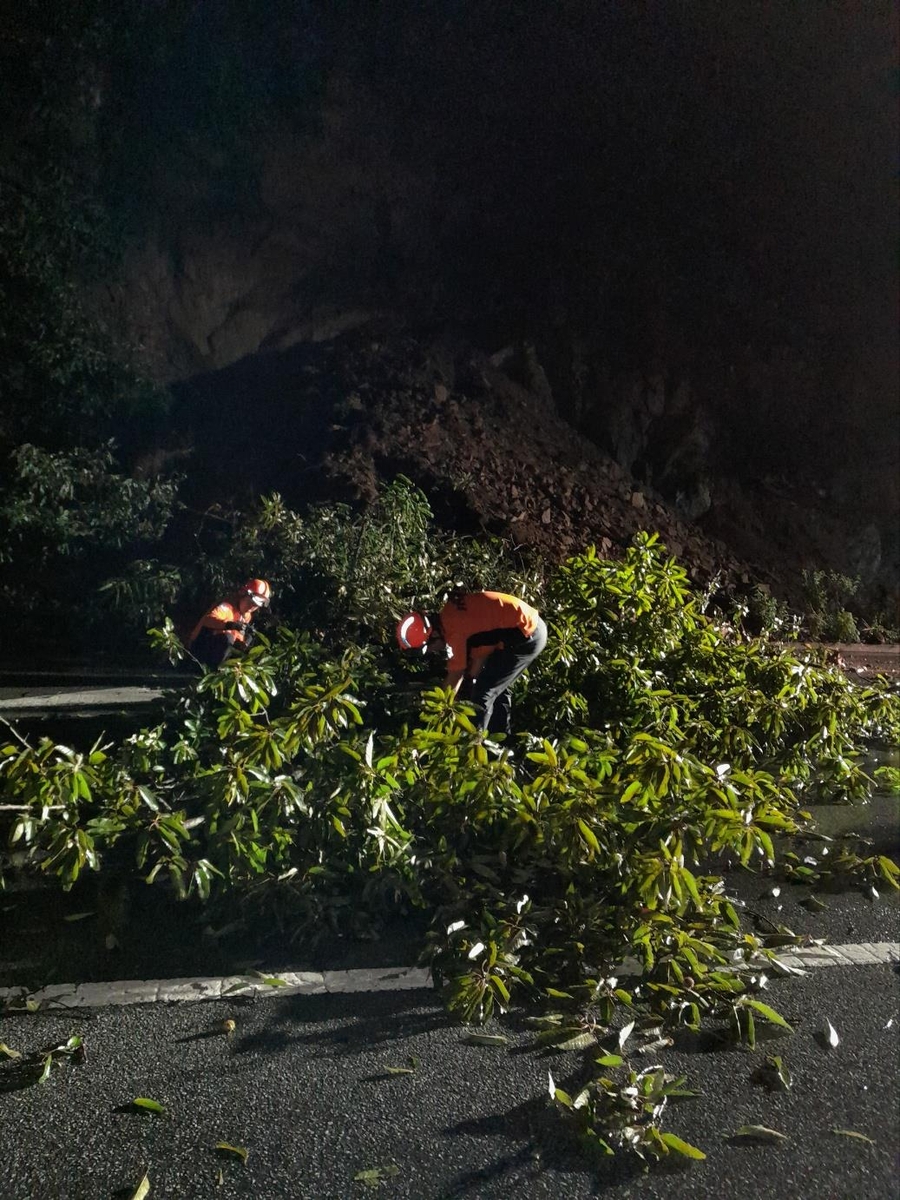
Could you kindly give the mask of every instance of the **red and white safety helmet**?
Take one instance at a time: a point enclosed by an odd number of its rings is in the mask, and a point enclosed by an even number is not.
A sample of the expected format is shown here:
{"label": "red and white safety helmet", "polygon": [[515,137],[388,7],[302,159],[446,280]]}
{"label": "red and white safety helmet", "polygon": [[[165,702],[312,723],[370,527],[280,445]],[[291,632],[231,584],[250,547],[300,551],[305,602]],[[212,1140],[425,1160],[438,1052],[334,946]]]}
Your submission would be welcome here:
{"label": "red and white safety helmet", "polygon": [[266,607],[270,604],[271,598],[271,587],[267,581],[260,579],[251,579],[245,583],[241,590],[242,594],[249,596],[253,603],[258,607]]}
{"label": "red and white safety helmet", "polygon": [[424,651],[433,632],[433,626],[427,615],[417,612],[411,612],[401,618],[396,627],[396,637],[399,648],[405,651]]}

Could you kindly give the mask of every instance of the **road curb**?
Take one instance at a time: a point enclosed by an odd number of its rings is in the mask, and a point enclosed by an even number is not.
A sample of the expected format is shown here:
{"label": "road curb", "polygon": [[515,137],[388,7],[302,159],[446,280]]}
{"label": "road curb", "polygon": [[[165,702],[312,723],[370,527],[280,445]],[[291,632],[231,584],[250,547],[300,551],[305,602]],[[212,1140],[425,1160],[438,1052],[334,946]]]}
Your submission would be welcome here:
{"label": "road curb", "polygon": [[[49,985],[32,993],[21,987],[0,988],[0,1001],[13,1011],[103,1007],[155,1003],[178,1003],[249,997],[282,997],[294,995],[322,995],[430,989],[433,984],[430,971],[420,968],[377,968],[340,971],[281,972],[268,977],[263,974],[185,978],[165,980],[131,980],[95,983]],[[777,961],[789,970],[802,972],[826,967],[900,964],[900,943],[882,942],[831,946],[791,948],[777,956]],[[626,975],[633,964],[628,960],[617,973]]]}

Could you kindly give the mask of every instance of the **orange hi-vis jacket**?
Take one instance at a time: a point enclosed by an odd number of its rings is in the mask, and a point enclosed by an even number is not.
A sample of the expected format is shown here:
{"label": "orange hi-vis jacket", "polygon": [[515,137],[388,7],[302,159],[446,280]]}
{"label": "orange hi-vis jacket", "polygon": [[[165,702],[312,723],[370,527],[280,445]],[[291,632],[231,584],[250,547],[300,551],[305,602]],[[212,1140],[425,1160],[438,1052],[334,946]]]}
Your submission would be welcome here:
{"label": "orange hi-vis jacket", "polygon": [[465,671],[469,674],[476,674],[489,654],[504,647],[507,641],[530,637],[534,634],[540,614],[521,599],[504,593],[489,591],[465,594],[446,603],[438,616],[442,635],[447,647],[449,672]]}
{"label": "orange hi-vis jacket", "polygon": [[192,632],[189,639],[189,646],[195,641],[203,629],[208,629],[214,633],[221,633],[225,635],[230,643],[244,643],[245,635],[239,630],[227,630],[223,628],[225,624],[240,621],[248,622],[253,613],[242,616],[238,606],[229,602],[225,601],[218,604],[207,612],[200,620]]}

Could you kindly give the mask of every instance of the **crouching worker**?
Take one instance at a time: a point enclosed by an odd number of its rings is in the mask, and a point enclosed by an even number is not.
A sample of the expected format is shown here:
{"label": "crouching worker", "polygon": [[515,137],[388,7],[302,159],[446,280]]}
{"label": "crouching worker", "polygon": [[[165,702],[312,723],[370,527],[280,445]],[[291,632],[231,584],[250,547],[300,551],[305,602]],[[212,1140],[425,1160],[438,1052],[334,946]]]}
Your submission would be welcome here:
{"label": "crouching worker", "polygon": [[546,647],[547,627],[537,611],[522,600],[504,593],[484,591],[473,593],[455,593],[438,614],[409,613],[397,623],[396,636],[400,650],[446,656],[448,671],[444,684],[458,694],[464,688],[463,695],[475,705],[478,728],[489,733],[509,734],[510,730],[511,702],[509,688]]}
{"label": "crouching worker", "polygon": [[251,579],[231,598],[217,604],[202,617],[191,634],[188,643],[188,650],[200,663],[212,669],[219,667],[234,652],[248,650],[253,634],[252,623],[255,613],[260,609],[269,606],[271,599],[271,589],[267,580]]}

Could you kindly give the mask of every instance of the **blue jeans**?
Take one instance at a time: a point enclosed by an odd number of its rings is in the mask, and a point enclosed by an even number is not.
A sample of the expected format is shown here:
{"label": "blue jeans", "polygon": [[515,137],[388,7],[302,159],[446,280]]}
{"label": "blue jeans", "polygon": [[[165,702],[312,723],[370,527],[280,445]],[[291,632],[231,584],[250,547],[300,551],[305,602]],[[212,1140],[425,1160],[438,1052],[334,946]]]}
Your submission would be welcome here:
{"label": "blue jeans", "polygon": [[514,682],[531,664],[544,649],[547,641],[547,627],[540,617],[532,637],[507,640],[503,649],[496,650],[489,656],[474,683],[472,701],[476,708],[476,722],[479,729],[491,733],[510,734],[511,702],[509,690]]}

